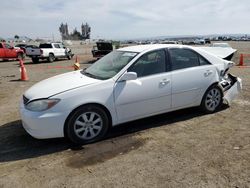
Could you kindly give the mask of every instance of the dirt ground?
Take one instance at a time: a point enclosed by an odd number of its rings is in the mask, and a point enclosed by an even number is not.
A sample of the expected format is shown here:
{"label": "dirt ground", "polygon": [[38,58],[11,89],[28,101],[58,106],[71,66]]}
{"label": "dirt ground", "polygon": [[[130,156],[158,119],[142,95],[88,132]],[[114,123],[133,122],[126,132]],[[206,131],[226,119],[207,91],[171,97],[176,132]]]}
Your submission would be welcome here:
{"label": "dirt ground", "polygon": [[[222,187],[243,188],[250,187],[250,68],[232,68],[231,72],[243,79],[243,91],[230,107],[224,105],[219,112],[209,115],[205,115],[196,108],[187,109],[160,115],[126,124],[112,129],[105,140],[80,147],[73,146],[64,139],[37,140],[28,135],[22,128],[18,108],[20,99],[25,90],[40,80],[65,72],[71,71],[74,60],[64,60],[51,63],[42,62],[38,64],[32,64],[30,60],[26,59],[25,64],[30,81],[24,82],[18,81],[20,74],[17,61],[0,62],[0,187],[112,187]],[[89,66],[93,60],[90,53],[90,46],[86,45],[72,45],[73,52],[79,55],[82,68]],[[250,53],[250,42],[231,42],[232,46],[239,50],[234,59],[235,63],[239,61],[239,53]]]}

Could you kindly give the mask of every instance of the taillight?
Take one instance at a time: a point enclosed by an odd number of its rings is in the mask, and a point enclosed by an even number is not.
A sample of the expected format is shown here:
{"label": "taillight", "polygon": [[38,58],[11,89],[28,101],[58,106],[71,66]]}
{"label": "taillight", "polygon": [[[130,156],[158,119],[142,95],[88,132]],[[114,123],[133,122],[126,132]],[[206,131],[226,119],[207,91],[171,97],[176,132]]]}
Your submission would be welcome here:
{"label": "taillight", "polygon": [[43,50],[40,49],[40,53],[43,54]]}

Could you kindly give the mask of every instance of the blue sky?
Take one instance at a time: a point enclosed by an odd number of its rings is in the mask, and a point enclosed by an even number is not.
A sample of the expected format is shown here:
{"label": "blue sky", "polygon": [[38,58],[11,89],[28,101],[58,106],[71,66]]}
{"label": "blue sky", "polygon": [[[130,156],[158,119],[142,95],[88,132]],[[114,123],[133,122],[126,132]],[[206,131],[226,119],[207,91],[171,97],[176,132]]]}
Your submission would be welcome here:
{"label": "blue sky", "polygon": [[92,29],[91,38],[122,39],[150,37],[172,35],[184,35],[232,33],[250,33],[250,27],[249,23],[250,13],[250,5],[249,0],[243,0],[239,1],[233,0],[162,0],[147,1],[139,0],[128,0],[124,1],[112,0],[73,0],[69,1],[61,0],[10,0],[1,2],[0,37],[12,37],[16,34],[23,35],[34,38],[38,37],[47,38],[51,38],[53,34],[57,38],[61,38],[58,29],[61,22],[67,22],[71,32],[76,26],[79,30],[82,22],[88,22]]}

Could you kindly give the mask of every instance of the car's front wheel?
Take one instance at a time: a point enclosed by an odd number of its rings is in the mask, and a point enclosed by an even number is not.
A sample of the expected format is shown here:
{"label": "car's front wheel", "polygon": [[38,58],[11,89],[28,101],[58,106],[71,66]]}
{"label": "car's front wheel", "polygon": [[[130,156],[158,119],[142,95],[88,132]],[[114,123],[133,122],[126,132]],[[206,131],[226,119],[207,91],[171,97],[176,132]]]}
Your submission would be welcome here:
{"label": "car's front wheel", "polygon": [[201,107],[204,112],[208,113],[212,113],[218,110],[221,105],[223,101],[223,94],[221,90],[217,85],[214,85],[209,88],[208,89],[204,95],[202,100]]}
{"label": "car's front wheel", "polygon": [[72,53],[70,52],[68,52],[67,55],[68,60],[70,60],[72,57]]}
{"label": "car's front wheel", "polygon": [[74,143],[81,144],[85,144],[95,142],[103,138],[108,130],[109,124],[108,116],[104,110],[98,106],[94,105],[87,105],[79,108],[69,117],[69,120],[66,125],[66,132],[69,139]]}

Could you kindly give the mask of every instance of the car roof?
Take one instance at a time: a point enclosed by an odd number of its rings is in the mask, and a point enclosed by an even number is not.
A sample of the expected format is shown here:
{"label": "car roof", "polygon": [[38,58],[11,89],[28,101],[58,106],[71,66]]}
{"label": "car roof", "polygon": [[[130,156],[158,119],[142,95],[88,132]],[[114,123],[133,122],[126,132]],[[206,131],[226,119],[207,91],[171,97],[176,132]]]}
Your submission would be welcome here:
{"label": "car roof", "polygon": [[190,48],[189,46],[174,44],[151,44],[149,45],[139,45],[126,47],[118,49],[118,51],[122,51],[135,52],[140,53],[144,51],[154,50],[164,48],[175,47],[179,48],[184,47]]}

